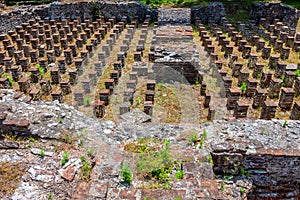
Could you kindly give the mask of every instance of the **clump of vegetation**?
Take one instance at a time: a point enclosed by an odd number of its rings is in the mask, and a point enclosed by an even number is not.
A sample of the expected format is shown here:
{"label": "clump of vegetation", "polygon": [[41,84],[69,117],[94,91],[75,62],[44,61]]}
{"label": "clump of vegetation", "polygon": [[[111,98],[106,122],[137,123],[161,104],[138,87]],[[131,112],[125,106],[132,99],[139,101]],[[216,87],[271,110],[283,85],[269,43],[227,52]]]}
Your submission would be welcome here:
{"label": "clump of vegetation", "polygon": [[170,149],[169,144],[171,143],[167,140],[165,143],[164,148],[159,151],[155,152],[152,152],[148,154],[141,154],[138,160],[138,167],[137,169],[139,173],[143,173],[154,179],[158,183],[158,187],[162,187],[166,189],[170,189],[170,174],[174,165],[174,161],[171,155],[170,154]]}
{"label": "clump of vegetation", "polygon": [[245,193],[245,189],[246,188],[242,187],[241,186],[240,191],[241,196],[243,196]]}
{"label": "clump of vegetation", "polygon": [[61,163],[63,167],[69,160],[69,153],[68,152],[64,152],[62,155],[62,158]]}
{"label": "clump of vegetation", "polygon": [[299,77],[300,73],[300,70],[298,68],[295,72],[295,76],[298,77]]}
{"label": "clump of vegetation", "polygon": [[122,164],[121,169],[120,175],[121,175],[123,181],[128,184],[131,184],[133,177],[132,173],[128,166],[126,164]]}
{"label": "clump of vegetation", "polygon": [[184,173],[181,169],[180,171],[177,171],[175,175],[177,179],[183,179],[184,177]]}
{"label": "clump of vegetation", "polygon": [[244,95],[247,89],[247,84],[244,82],[243,82],[240,88],[242,93],[242,95]]}
{"label": "clump of vegetation", "polygon": [[47,196],[49,200],[53,199],[53,195],[52,194],[48,194],[48,196]]}
{"label": "clump of vegetation", "polygon": [[158,151],[161,144],[162,143],[158,141],[153,139],[147,138],[142,138],[135,142],[129,143],[124,146],[124,150],[127,151],[135,153],[149,153],[154,151]]}
{"label": "clump of vegetation", "polygon": [[213,155],[209,154],[206,159],[212,166],[214,166],[214,162],[213,161],[212,156]]}
{"label": "clump of vegetation", "polygon": [[198,137],[196,133],[193,132],[191,133],[190,134],[189,140],[188,138],[189,143],[193,143],[191,144],[195,145],[198,139]]}
{"label": "clump of vegetation", "polygon": [[41,64],[36,64],[36,69],[37,67],[40,75],[44,75],[45,71],[44,73],[44,69],[39,65]]}
{"label": "clump of vegetation", "polygon": [[93,154],[93,150],[91,149],[89,149],[86,154],[89,156],[92,156]]}
{"label": "clump of vegetation", "polygon": [[91,164],[87,161],[83,161],[82,163],[81,174],[81,179],[87,182],[91,181],[90,180],[90,176],[92,172],[92,168],[93,168]]}
{"label": "clump of vegetation", "polygon": [[59,137],[58,140],[63,142],[67,144],[73,144],[76,140],[77,142],[78,137],[72,135],[72,133],[68,131],[64,130]]}
{"label": "clump of vegetation", "polygon": [[44,150],[40,150],[39,155],[42,157],[46,156],[45,155],[45,151]]}
{"label": "clump of vegetation", "polygon": [[91,98],[87,96],[84,98],[84,104],[88,106],[89,106],[91,102]]}

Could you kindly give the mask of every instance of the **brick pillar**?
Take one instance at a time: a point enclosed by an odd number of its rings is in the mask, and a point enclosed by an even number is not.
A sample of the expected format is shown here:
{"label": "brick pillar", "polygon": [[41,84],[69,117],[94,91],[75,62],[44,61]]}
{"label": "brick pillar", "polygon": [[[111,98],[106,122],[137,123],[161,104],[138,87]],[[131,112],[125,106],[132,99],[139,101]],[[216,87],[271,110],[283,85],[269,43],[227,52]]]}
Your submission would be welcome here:
{"label": "brick pillar", "polygon": [[104,102],[104,104],[106,107],[109,103],[109,101],[110,91],[107,89],[103,90],[100,90],[99,93],[99,100]]}
{"label": "brick pillar", "polygon": [[82,90],[78,90],[74,91],[74,98],[78,106],[80,106],[84,105],[84,91]]}
{"label": "brick pillar", "polygon": [[278,98],[279,96],[280,91],[282,83],[282,81],[280,79],[272,78],[270,83],[268,96],[270,96],[268,97],[272,99],[274,98]]}
{"label": "brick pillar", "polygon": [[50,71],[51,79],[51,83],[54,84],[59,84],[61,78],[60,77],[58,68],[52,68]]}
{"label": "brick pillar", "polygon": [[264,101],[261,112],[260,119],[263,119],[270,120],[275,117],[277,107],[277,103],[276,103],[272,101]]}
{"label": "brick pillar", "polygon": [[291,88],[282,88],[281,91],[281,95],[279,101],[279,107],[285,110],[290,110],[292,106],[295,94],[295,91]]}
{"label": "brick pillar", "polygon": [[145,101],[149,101],[154,102],[154,100],[155,92],[152,90],[147,90],[146,93],[145,97]]}
{"label": "brick pillar", "polygon": [[270,71],[264,71],[263,70],[262,75],[260,79],[260,87],[264,88],[268,88],[270,84],[272,77],[272,72]]}
{"label": "brick pillar", "polygon": [[42,94],[49,95],[52,91],[52,87],[50,82],[51,81],[47,79],[43,79],[40,81],[40,85]]}
{"label": "brick pillar", "polygon": [[244,101],[240,100],[236,102],[236,107],[234,109],[234,116],[236,119],[241,118],[246,118],[247,116],[247,114],[249,106],[249,102]]}
{"label": "brick pillar", "polygon": [[85,94],[87,94],[91,92],[90,80],[89,79],[85,79],[81,81],[83,90]]}
{"label": "brick pillar", "polygon": [[279,60],[279,55],[271,55],[269,59],[269,64],[268,65],[270,69],[276,69],[277,68],[277,64]]}
{"label": "brick pillar", "polygon": [[252,98],[256,90],[257,84],[258,86],[258,81],[256,79],[250,78],[247,80],[247,83],[246,96]]}
{"label": "brick pillar", "polygon": [[72,91],[71,90],[71,86],[69,80],[62,80],[60,83],[60,87],[63,92],[64,95],[67,95],[71,93]]}
{"label": "brick pillar", "polygon": [[51,93],[52,99],[53,101],[57,100],[60,102],[58,103],[63,103],[63,92],[59,89],[55,91],[51,91],[53,92]]}
{"label": "brick pillar", "polygon": [[291,71],[285,71],[284,81],[285,85],[285,87],[292,88],[294,84],[294,81],[296,77],[295,72]]}
{"label": "brick pillar", "polygon": [[229,91],[227,98],[227,103],[226,105],[228,110],[231,110],[235,108],[236,104],[237,101],[239,100],[241,91],[240,90],[239,88],[230,88]]}
{"label": "brick pillar", "polygon": [[239,88],[242,84],[242,83],[246,83],[248,78],[249,78],[249,71],[245,70],[242,69],[239,74],[238,80],[238,84]]}
{"label": "brick pillar", "polygon": [[223,78],[222,76],[222,79],[224,83],[224,85],[226,96],[228,96],[229,90],[231,88],[232,84],[232,79],[233,78],[224,76]]}
{"label": "brick pillar", "polygon": [[98,118],[100,118],[104,117],[105,114],[104,101],[95,100],[93,103],[94,109],[93,111],[95,116]]}
{"label": "brick pillar", "polygon": [[239,73],[243,66],[243,63],[241,62],[235,62],[233,68],[232,72],[232,76],[237,77],[239,76]]}
{"label": "brick pillar", "polygon": [[262,63],[255,63],[255,64],[252,76],[254,77],[252,78],[259,78],[262,74],[264,66],[264,64]]}
{"label": "brick pillar", "polygon": [[295,82],[294,89],[295,92],[295,96],[298,96],[300,93],[300,77],[297,77]]}
{"label": "brick pillar", "polygon": [[264,46],[263,50],[262,48],[262,58],[265,60],[269,59],[271,52],[271,47],[267,46]]}
{"label": "brick pillar", "polygon": [[256,54],[250,54],[248,61],[247,67],[250,69],[253,69],[255,66],[255,64],[258,60],[258,55]]}
{"label": "brick pillar", "polygon": [[253,98],[253,102],[252,106],[253,108],[257,108],[261,106],[263,106],[263,104],[267,97],[267,90],[265,89],[263,89],[259,87],[257,89],[256,87],[255,93]]}
{"label": "brick pillar", "polygon": [[284,62],[280,62],[280,60],[277,64],[276,70],[275,72],[275,76],[276,78],[280,78],[284,75],[286,68],[287,64]]}
{"label": "brick pillar", "polygon": [[300,102],[295,102],[292,109],[290,117],[290,119],[295,120],[299,120],[300,118]]}

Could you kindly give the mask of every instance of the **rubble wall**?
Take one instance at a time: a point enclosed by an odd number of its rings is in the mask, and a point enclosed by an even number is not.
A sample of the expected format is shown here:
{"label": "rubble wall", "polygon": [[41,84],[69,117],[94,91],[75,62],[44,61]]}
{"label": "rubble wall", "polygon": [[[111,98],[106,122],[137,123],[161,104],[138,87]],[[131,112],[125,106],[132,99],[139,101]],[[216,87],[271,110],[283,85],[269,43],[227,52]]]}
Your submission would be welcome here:
{"label": "rubble wall", "polygon": [[142,22],[146,16],[146,15],[150,15],[153,20],[157,19],[157,9],[150,9],[145,5],[138,2],[110,2],[98,1],[94,3],[92,2],[86,2],[64,3],[55,2],[47,5],[33,6],[25,6],[19,7],[12,11],[7,12],[3,12],[0,16],[0,33],[3,33],[13,29],[24,22],[26,22],[30,19],[44,19],[48,18],[53,19],[59,19],[69,17],[74,20],[76,17],[87,18],[91,18],[93,11],[99,11],[99,14],[104,16],[106,18],[116,17],[117,20],[120,20],[123,16],[127,16],[129,20],[136,16]]}
{"label": "rubble wall", "polygon": [[250,15],[250,19],[256,20],[258,21],[262,18],[266,18],[267,22],[272,23],[273,23],[274,19],[278,19],[286,25],[290,27],[296,28],[298,20],[300,16],[300,11],[295,8],[280,3],[272,2],[267,3],[263,2],[257,2],[252,4],[252,9]]}
{"label": "rubble wall", "polygon": [[214,3],[209,3],[209,4],[203,7],[199,8],[193,8],[192,11],[192,21],[194,24],[196,20],[199,19],[202,21],[200,22],[204,24],[211,23],[220,23],[221,19],[221,18],[226,16],[225,9],[222,3],[220,2],[212,2]]}
{"label": "rubble wall", "polygon": [[300,190],[299,186],[300,180],[300,165],[299,150],[290,148],[285,149],[281,149],[274,147],[267,147],[257,140],[231,140],[213,146],[213,150],[212,155],[214,163],[214,170],[215,174],[225,176],[233,175],[237,180],[245,178],[247,173],[253,184],[251,192],[247,194],[248,199],[256,199],[258,198],[263,199],[271,197],[278,199],[295,198],[300,198]]}

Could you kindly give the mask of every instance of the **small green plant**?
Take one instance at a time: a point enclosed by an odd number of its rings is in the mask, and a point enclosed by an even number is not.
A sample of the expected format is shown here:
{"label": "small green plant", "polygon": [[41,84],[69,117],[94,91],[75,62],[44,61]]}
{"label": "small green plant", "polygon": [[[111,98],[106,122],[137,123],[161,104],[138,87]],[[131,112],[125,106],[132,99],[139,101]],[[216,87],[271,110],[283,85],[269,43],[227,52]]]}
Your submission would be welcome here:
{"label": "small green plant", "polygon": [[137,97],[136,100],[137,105],[139,105],[143,102],[142,101],[141,97]]}
{"label": "small green plant", "polygon": [[202,136],[204,137],[202,138],[207,138],[207,134],[208,135],[206,131],[204,131]]}
{"label": "small green plant", "polygon": [[223,193],[225,192],[225,182],[223,180],[221,183],[221,187],[220,188]]}
{"label": "small green plant", "polygon": [[31,148],[31,144],[27,144],[27,147],[30,148]]}
{"label": "small green plant", "polygon": [[198,137],[196,133],[192,132],[191,134],[190,132],[190,136],[188,140],[189,142],[195,145],[197,141]]}
{"label": "small green plant", "polygon": [[287,120],[285,120],[283,124],[283,127],[286,128],[287,124]]}
{"label": "small green plant", "polygon": [[285,76],[283,74],[280,79],[281,79],[282,83],[282,87],[286,87],[285,78]]}
{"label": "small green plant", "polygon": [[246,176],[248,179],[250,176],[250,172],[246,171],[245,177]]}
{"label": "small green plant", "polygon": [[121,171],[120,174],[122,178],[122,180],[126,183],[130,184],[132,181],[133,176],[131,171],[127,165],[125,164],[124,163],[121,167]]}
{"label": "small green plant", "polygon": [[246,169],[242,167],[240,170],[240,175],[243,176],[244,176],[246,171],[244,170]]}
{"label": "small green plant", "polygon": [[161,83],[158,83],[157,86],[161,89],[165,89],[167,87]]}
{"label": "small green plant", "polygon": [[199,148],[202,149],[205,141],[204,138],[201,138],[200,141]]}
{"label": "small green plant", "polygon": [[180,197],[175,197],[174,200],[182,200],[182,198]]}
{"label": "small green plant", "polygon": [[61,117],[59,117],[58,121],[59,119],[59,123],[62,123],[63,122],[63,118]]}
{"label": "small green plant", "polygon": [[92,172],[92,167],[89,162],[85,161],[82,163],[82,179],[86,181],[89,181],[90,180],[90,176]]}
{"label": "small green plant", "polygon": [[247,88],[247,84],[244,82],[243,82],[240,88],[243,94],[246,92]]}
{"label": "small green plant", "polygon": [[176,178],[179,179],[183,179],[184,177],[184,173],[181,169],[180,171],[177,171],[175,175]]}
{"label": "small green plant", "polygon": [[36,141],[36,139],[32,137],[29,137],[28,140],[33,143],[37,142]]}
{"label": "small green plant", "polygon": [[39,155],[42,157],[46,156],[45,155],[45,151],[44,150],[40,150]]}
{"label": "small green plant", "polygon": [[89,156],[92,156],[93,154],[93,150],[89,149],[86,154]]}
{"label": "small green plant", "polygon": [[36,69],[37,67],[40,75],[44,75],[44,73],[45,73],[43,68],[38,64],[36,64]]}
{"label": "small green plant", "polygon": [[298,77],[299,77],[300,73],[300,70],[298,68],[295,72],[295,76]]}
{"label": "small green plant", "polygon": [[69,158],[69,153],[68,152],[64,152],[62,155],[62,159],[61,162],[62,166],[66,164],[68,162]]}
{"label": "small green plant", "polygon": [[213,161],[212,156],[210,153],[207,157],[207,161],[213,166],[214,165]]}
{"label": "small green plant", "polygon": [[258,72],[257,77],[260,78],[261,78],[262,74],[261,72]]}
{"label": "small green plant", "polygon": [[83,162],[87,159],[83,156],[80,157],[81,162]]}
{"label": "small green plant", "polygon": [[240,193],[242,197],[243,196],[245,192],[245,188],[241,187],[240,189]]}
{"label": "small green plant", "polygon": [[87,96],[84,98],[84,102],[87,106],[90,105],[91,101],[91,98]]}
{"label": "small green plant", "polygon": [[263,128],[260,133],[263,135],[264,133],[265,135],[265,130]]}
{"label": "small green plant", "polygon": [[47,198],[48,196],[48,200],[49,200],[53,199],[53,195],[52,194],[48,194]]}

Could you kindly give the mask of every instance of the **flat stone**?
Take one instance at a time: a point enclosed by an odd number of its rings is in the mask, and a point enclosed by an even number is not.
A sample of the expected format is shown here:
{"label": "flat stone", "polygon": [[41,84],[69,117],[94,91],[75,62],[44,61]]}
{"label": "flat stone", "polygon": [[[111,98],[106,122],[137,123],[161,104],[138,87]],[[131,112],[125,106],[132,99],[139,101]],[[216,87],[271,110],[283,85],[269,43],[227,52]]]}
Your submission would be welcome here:
{"label": "flat stone", "polygon": [[59,173],[61,173],[61,177],[66,180],[70,181],[74,181],[73,180],[75,176],[76,172],[75,168],[69,165],[66,169],[61,172]]}

